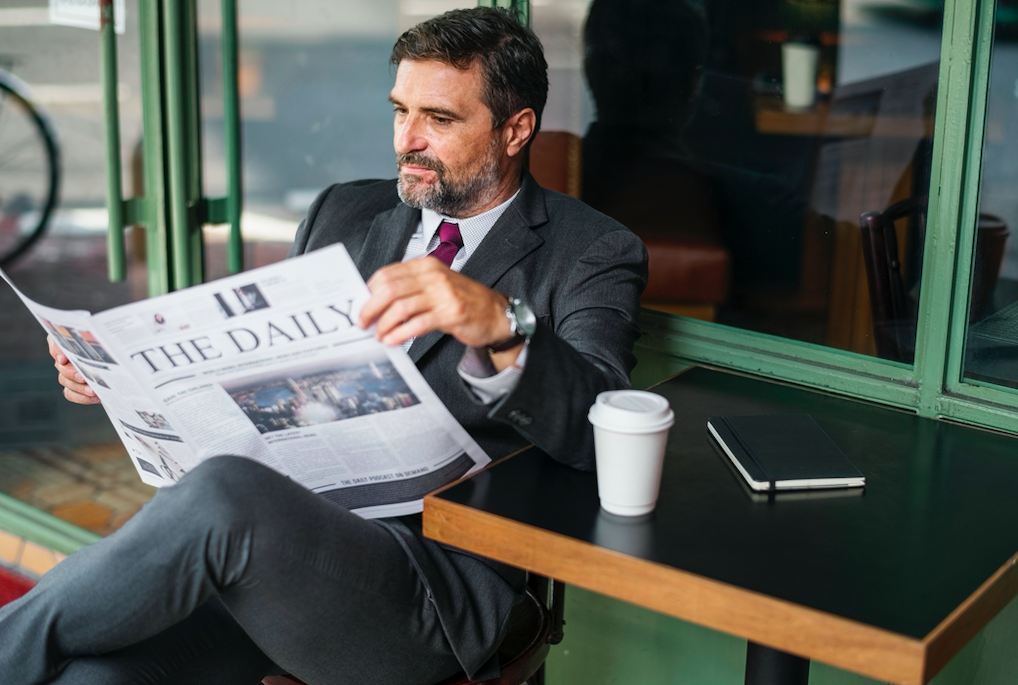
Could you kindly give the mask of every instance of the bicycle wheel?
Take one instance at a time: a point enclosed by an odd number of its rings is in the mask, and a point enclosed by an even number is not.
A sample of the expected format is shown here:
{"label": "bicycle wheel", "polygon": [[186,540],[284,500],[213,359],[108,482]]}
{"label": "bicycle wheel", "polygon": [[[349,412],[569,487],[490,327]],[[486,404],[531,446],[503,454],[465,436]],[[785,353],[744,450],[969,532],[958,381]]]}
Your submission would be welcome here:
{"label": "bicycle wheel", "polygon": [[58,199],[60,171],[59,152],[54,128],[47,115],[31,102],[30,90],[26,84],[7,72],[0,70],[0,267],[6,268],[25,253],[43,234]]}

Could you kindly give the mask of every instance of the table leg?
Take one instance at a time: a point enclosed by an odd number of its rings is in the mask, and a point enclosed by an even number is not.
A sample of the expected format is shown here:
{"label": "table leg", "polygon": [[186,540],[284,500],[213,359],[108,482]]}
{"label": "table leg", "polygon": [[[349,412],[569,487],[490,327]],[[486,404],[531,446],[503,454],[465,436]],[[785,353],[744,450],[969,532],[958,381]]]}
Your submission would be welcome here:
{"label": "table leg", "polygon": [[807,685],[809,672],[809,660],[798,657],[748,641],[745,680],[745,685]]}

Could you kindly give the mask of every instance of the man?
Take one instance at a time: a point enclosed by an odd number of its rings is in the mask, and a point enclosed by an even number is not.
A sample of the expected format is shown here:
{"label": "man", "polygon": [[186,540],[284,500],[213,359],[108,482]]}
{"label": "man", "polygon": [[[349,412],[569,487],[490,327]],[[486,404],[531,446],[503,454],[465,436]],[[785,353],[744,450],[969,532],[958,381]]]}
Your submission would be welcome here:
{"label": "man", "polygon": [[[525,171],[524,160],[547,96],[547,67],[537,38],[501,10],[477,9],[451,12],[419,25],[399,38],[391,60],[399,66],[391,96],[399,180],[336,185],[319,195],[297,233],[292,256],[342,240],[373,292],[359,319],[387,344],[409,344],[409,353],[450,411],[494,459],[533,442],[564,464],[592,468],[592,435],[584,414],[598,391],[627,386],[638,300],[647,272],[643,246],[626,229],[570,198],[542,190]],[[138,682],[254,684],[267,673],[287,671],[310,683],[436,683],[462,669],[478,679],[496,674],[495,652],[523,580],[522,572],[425,540],[417,516],[366,522],[250,460],[222,456],[207,461],[158,495],[119,532],[71,556],[43,578],[36,590],[0,612],[0,683],[103,683]],[[74,401],[93,402],[91,392],[57,350],[53,350],[66,396]]]}

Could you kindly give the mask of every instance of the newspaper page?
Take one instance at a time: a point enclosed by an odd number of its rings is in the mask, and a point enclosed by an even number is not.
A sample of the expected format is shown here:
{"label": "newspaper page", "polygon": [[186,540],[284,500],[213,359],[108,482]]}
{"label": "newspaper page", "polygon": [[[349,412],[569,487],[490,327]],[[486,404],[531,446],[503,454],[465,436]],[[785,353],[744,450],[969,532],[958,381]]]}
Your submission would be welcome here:
{"label": "newspaper page", "polygon": [[355,324],[369,292],[343,245],[336,245],[293,259],[91,315],[47,308],[17,293],[98,395],[145,483],[160,487],[170,485],[206,458],[224,454],[242,455],[271,467],[326,498],[368,518],[420,512],[424,494],[480,468],[491,460],[451,415],[401,348],[385,346]]}

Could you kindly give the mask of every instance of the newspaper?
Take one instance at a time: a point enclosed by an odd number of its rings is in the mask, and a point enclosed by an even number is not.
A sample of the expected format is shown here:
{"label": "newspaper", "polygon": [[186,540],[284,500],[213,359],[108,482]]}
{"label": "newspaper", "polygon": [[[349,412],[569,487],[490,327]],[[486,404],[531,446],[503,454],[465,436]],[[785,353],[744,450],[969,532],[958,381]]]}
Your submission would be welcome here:
{"label": "newspaper", "polygon": [[400,347],[387,347],[356,325],[358,313],[370,294],[343,245],[336,245],[290,260],[91,315],[83,311],[65,311],[45,307],[27,298],[0,272],[94,390],[123,441],[143,481],[157,487],[169,486],[208,457],[230,454],[252,458],[367,519],[421,512],[424,494],[486,465],[491,460],[451,415]]}

